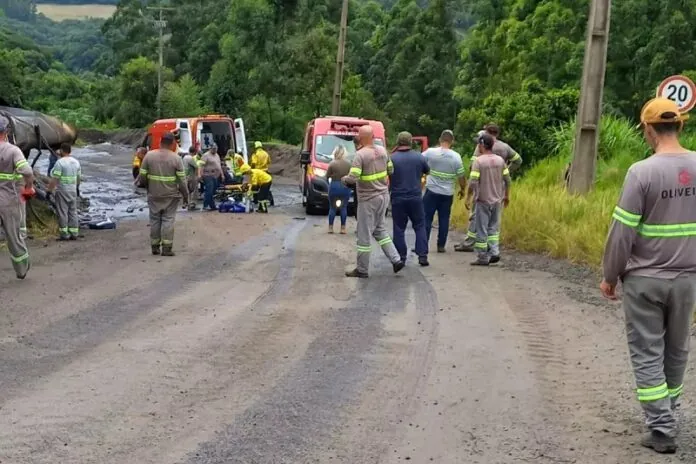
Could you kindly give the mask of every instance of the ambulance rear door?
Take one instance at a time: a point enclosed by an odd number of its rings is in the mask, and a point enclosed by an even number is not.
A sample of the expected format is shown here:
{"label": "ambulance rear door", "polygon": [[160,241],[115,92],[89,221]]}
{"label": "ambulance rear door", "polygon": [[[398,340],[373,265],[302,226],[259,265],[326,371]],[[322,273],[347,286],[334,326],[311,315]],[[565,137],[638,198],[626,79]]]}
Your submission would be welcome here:
{"label": "ambulance rear door", "polygon": [[237,152],[242,154],[246,162],[248,163],[247,141],[246,138],[244,124],[242,118],[238,118],[234,120],[234,137],[236,149]]}

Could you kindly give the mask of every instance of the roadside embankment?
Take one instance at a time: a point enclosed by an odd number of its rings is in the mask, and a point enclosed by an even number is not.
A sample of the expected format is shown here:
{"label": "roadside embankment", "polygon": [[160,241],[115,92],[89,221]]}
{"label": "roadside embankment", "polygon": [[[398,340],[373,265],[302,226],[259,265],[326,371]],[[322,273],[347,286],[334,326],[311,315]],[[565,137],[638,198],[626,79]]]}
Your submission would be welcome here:
{"label": "roadside embankment", "polygon": [[146,135],[146,130],[142,129],[122,129],[110,131],[95,129],[80,129],[78,132],[78,139],[88,144],[96,144],[108,142],[110,143],[129,146],[136,146],[142,143]]}
{"label": "roadside embankment", "polygon": [[[572,156],[575,127],[571,124],[558,129],[550,136],[554,142],[555,154],[527,170],[521,178],[513,183],[510,204],[503,216],[501,239],[504,245],[521,251],[537,253],[589,266],[596,270],[600,267],[604,243],[611,219],[611,213],[618,199],[625,174],[631,164],[651,154],[639,133],[628,120],[611,117],[604,117],[601,124],[598,165],[594,188],[587,196],[570,195],[565,189],[564,175]],[[455,205],[454,225],[460,228],[468,226],[468,212],[459,200]],[[684,135],[682,142],[687,148],[696,147],[696,136]]]}

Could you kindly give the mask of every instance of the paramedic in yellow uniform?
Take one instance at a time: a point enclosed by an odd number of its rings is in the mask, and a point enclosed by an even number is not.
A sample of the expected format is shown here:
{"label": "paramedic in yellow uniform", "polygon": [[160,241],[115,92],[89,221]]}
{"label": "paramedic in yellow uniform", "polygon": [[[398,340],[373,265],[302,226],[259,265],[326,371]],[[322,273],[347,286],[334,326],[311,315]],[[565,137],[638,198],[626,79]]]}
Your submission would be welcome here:
{"label": "paramedic in yellow uniform", "polygon": [[244,184],[250,186],[254,189],[258,190],[257,198],[259,204],[257,212],[263,213],[267,213],[270,201],[272,181],[272,176],[265,171],[258,169],[254,169],[245,164],[242,166],[241,170],[244,177]]}

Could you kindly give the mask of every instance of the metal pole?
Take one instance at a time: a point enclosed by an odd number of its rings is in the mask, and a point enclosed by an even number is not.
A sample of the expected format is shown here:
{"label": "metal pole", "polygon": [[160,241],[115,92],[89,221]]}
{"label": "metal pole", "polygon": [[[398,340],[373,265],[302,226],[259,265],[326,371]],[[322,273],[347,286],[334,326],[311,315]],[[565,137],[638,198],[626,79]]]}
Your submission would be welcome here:
{"label": "metal pole", "polygon": [[343,71],[344,65],[345,47],[347,28],[348,7],[349,3],[348,0],[343,0],[340,25],[338,47],[336,65],[336,71],[332,107],[332,115],[339,115],[340,111],[342,87]]}
{"label": "metal pole", "polygon": [[591,190],[594,180],[597,157],[599,133],[607,56],[607,50],[609,35],[611,0],[592,0],[588,21],[580,99],[576,123],[576,130],[573,159],[571,166],[568,188],[571,193],[584,194]]}

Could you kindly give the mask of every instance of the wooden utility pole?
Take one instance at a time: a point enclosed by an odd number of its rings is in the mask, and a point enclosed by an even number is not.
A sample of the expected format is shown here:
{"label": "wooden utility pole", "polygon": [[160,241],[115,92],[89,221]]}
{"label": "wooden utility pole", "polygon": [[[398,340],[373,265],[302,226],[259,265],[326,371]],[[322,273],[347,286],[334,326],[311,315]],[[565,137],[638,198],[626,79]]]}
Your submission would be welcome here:
{"label": "wooden utility pole", "polygon": [[585,194],[591,190],[594,180],[597,157],[599,129],[600,124],[608,45],[610,20],[611,0],[592,0],[588,22],[585,47],[583,71],[580,98],[576,123],[576,130],[573,159],[571,166],[568,188],[571,193]]}
{"label": "wooden utility pole", "polygon": [[162,96],[162,76],[164,63],[163,62],[164,40],[164,30],[167,25],[163,18],[163,10],[174,10],[174,8],[159,6],[157,7],[148,7],[148,9],[155,10],[159,10],[159,19],[154,21],[155,25],[159,32],[159,53],[158,76],[157,106],[157,112],[158,118],[161,118],[162,108],[161,100]]}
{"label": "wooden utility pole", "polygon": [[333,96],[332,109],[332,115],[340,115],[340,110],[342,89],[343,71],[344,67],[345,47],[347,28],[348,8],[349,4],[349,0],[343,0],[340,28],[339,32],[338,47],[336,65],[336,71]]}

